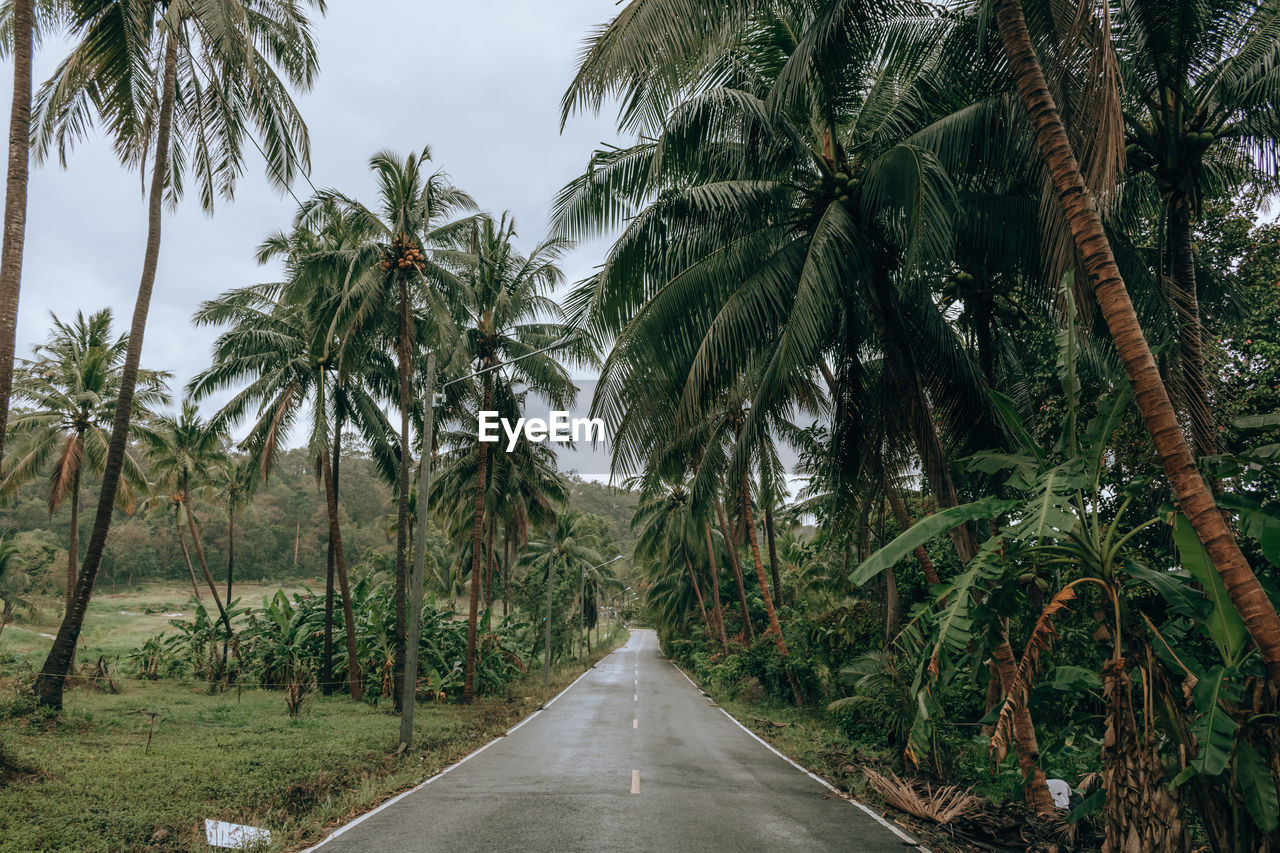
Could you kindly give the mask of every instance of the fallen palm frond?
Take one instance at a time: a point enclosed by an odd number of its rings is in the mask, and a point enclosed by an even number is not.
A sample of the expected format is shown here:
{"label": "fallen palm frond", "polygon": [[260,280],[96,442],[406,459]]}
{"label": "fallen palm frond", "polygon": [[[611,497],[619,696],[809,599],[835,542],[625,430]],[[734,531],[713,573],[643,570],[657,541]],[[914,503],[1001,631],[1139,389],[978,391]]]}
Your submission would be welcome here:
{"label": "fallen palm frond", "polygon": [[914,816],[944,824],[978,811],[982,805],[981,799],[971,793],[971,789],[962,789],[958,786],[952,785],[935,788],[927,784],[921,787],[890,772],[885,776],[865,766],[861,769],[871,785],[891,806]]}

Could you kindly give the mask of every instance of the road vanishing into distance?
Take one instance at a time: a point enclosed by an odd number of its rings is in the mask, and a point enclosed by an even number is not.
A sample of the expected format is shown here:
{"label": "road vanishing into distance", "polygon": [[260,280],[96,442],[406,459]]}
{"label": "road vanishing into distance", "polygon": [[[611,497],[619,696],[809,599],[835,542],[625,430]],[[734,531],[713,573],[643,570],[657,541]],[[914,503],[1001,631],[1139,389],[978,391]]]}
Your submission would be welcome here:
{"label": "road vanishing into distance", "polygon": [[848,851],[852,853],[897,853],[920,850],[908,836],[863,807],[832,795],[825,785],[774,752],[715,706],[662,654],[653,630],[633,630],[626,646],[611,653],[544,708],[451,769],[340,828],[311,850],[327,853],[438,850],[459,853],[506,850],[537,851]]}

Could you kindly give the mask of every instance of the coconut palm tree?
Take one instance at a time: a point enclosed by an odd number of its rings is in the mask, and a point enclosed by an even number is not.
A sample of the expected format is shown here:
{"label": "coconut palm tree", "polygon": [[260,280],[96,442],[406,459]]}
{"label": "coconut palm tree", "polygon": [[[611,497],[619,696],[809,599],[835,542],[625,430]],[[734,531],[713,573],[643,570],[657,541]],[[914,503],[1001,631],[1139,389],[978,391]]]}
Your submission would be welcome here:
{"label": "coconut palm tree", "polygon": [[179,414],[155,416],[153,429],[143,436],[153,480],[153,487],[159,494],[175,496],[185,517],[186,527],[207,585],[213,597],[229,639],[232,631],[227,611],[219,594],[207,561],[193,505],[193,492],[208,492],[215,470],[229,462],[225,448],[226,435],[220,424],[203,421],[195,403],[189,399],[183,401]]}
{"label": "coconut palm tree", "polygon": [[255,130],[263,136],[270,181],[285,187],[310,163],[307,130],[291,98],[290,88],[309,88],[318,68],[305,8],[294,0],[267,0],[253,5],[251,14],[239,0],[158,4],[141,9],[112,0],[70,0],[71,37],[76,45],[37,95],[34,120],[37,158],[56,150],[64,164],[68,149],[98,123],[105,128],[123,165],[143,170],[150,159],[152,167],[148,201],[148,235],[97,512],[73,601],[34,688],[41,705],[60,709],[64,679],[92,592],[111,522],[111,510],[120,481],[142,345],[159,256],[163,202],[181,198],[184,174],[194,174],[204,208],[210,211],[218,194],[229,199],[244,168],[244,138]]}
{"label": "coconut palm tree", "polygon": [[[1138,319],[1107,235],[1048,82],[1020,0],[995,0],[995,20],[1013,77],[1059,203],[1065,215],[1074,244],[1135,395],[1138,407],[1171,487],[1261,653],[1272,683],[1280,686],[1280,617],[1241,551],[1198,468]],[[1269,60],[1246,52],[1224,68],[1238,79],[1247,79],[1256,61],[1268,80],[1277,73]],[[1280,106],[1280,88],[1270,82],[1257,87],[1258,100],[1251,113],[1275,115]],[[1243,40],[1272,12],[1265,4],[1246,15],[1235,35]]]}
{"label": "coconut palm tree", "polygon": [[1274,153],[1280,137],[1280,121],[1274,112],[1275,87],[1249,85],[1249,81],[1265,79],[1280,44],[1280,8],[1247,0],[1221,0],[1212,3],[1128,1],[1119,4],[1115,16],[1116,50],[1123,82],[1126,153],[1130,172],[1126,188],[1152,200],[1142,208],[1161,224],[1160,277],[1173,285],[1170,315],[1176,331],[1179,357],[1167,381],[1174,402],[1186,418],[1196,455],[1207,456],[1218,452],[1211,388],[1205,370],[1205,345],[1201,295],[1196,273],[1194,225],[1205,199],[1233,194],[1243,185],[1274,176]]}
{"label": "coconut palm tree", "polygon": [[14,67],[3,233],[3,246],[0,250],[0,461],[3,457],[13,379],[16,327],[25,237],[32,94],[32,56],[42,28],[58,22],[65,15],[66,3],[61,0],[12,0],[0,12],[0,59],[12,52]]}
{"label": "coconut palm tree", "polygon": [[[66,583],[66,605],[70,608],[80,564],[79,542],[81,483],[85,470],[100,476],[105,466],[109,430],[116,403],[128,341],[124,335],[112,335],[110,308],[87,316],[78,311],[73,321],[64,322],[53,314],[53,328],[46,342],[35,347],[34,358],[20,360],[17,370],[17,400],[27,405],[10,421],[10,434],[18,440],[16,458],[8,475],[0,486],[0,495],[10,496],[37,476],[48,476],[50,515],[67,502],[71,516]],[[155,408],[168,403],[168,373],[140,369],[132,413],[134,438],[150,434]],[[130,512],[140,494],[147,492],[147,475],[132,453],[125,453],[122,484],[116,496],[116,507]]]}
{"label": "coconut palm tree", "polygon": [[[400,413],[397,489],[395,680],[399,686],[404,666],[408,571],[409,501],[411,488],[410,425],[414,408],[414,361],[420,345],[439,346],[429,335],[448,320],[447,298],[458,290],[456,242],[468,219],[451,220],[457,213],[476,209],[472,198],[451,184],[443,172],[429,172],[430,148],[425,148],[406,157],[385,150],[373,155],[369,164],[377,185],[377,202],[372,209],[351,197],[335,191],[322,192],[314,204],[338,204],[355,224],[361,239],[353,245],[323,256],[324,263],[337,264],[344,270],[343,291],[333,326],[344,335],[377,333],[392,344],[397,360],[395,403]],[[398,708],[401,692],[398,685],[393,694]]]}
{"label": "coconut palm tree", "polygon": [[[564,278],[557,262],[571,244],[563,239],[550,239],[538,245],[525,257],[515,248],[515,223],[506,213],[498,220],[483,215],[474,223],[470,237],[471,262],[457,308],[464,316],[453,363],[474,364],[479,376],[481,412],[494,408],[495,371],[504,370],[507,385],[518,382],[559,409],[567,408],[576,397],[576,389],[558,358],[586,366],[595,363],[594,349],[586,335],[573,333],[563,321],[562,309],[548,294]],[[464,678],[464,702],[474,698],[475,657],[479,603],[488,446],[476,434],[477,465],[474,504],[467,663]],[[554,352],[538,352],[558,343]]]}
{"label": "coconut palm tree", "polygon": [[[201,306],[194,318],[197,324],[228,326],[215,342],[212,366],[194,378],[188,388],[195,400],[231,387],[239,390],[215,417],[215,422],[229,424],[251,417],[250,431],[242,443],[265,481],[288,434],[303,413],[309,415],[307,446],[321,471],[332,550],[345,626],[349,690],[355,700],[361,697],[362,687],[347,562],[339,521],[339,467],[342,431],[349,424],[365,437],[376,458],[387,458],[390,428],[377,400],[362,381],[363,375],[395,374],[389,358],[364,335],[336,336],[332,322],[341,299],[344,268],[331,266],[328,261],[361,239],[350,220],[342,216],[335,205],[325,206],[301,213],[291,232],[269,236],[258,252],[262,262],[278,257],[286,260],[286,282],[234,289]],[[326,637],[332,633],[333,591],[326,589]],[[326,668],[322,683],[332,679]],[[339,370],[340,362],[354,368]]]}

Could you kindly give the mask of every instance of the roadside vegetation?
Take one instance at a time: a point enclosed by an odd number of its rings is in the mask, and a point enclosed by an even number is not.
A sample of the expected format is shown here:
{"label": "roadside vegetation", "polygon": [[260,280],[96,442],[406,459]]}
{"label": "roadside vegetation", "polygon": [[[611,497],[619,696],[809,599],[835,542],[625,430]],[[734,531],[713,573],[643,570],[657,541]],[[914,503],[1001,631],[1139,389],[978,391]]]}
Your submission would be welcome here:
{"label": "roadside vegetation", "polygon": [[[304,192],[294,216],[247,251],[272,271],[192,306],[192,323],[218,332],[207,367],[180,387],[164,366],[140,363],[160,256],[165,207],[192,188],[204,210],[231,196],[256,147],[270,183],[285,188],[309,170],[309,135],[294,101],[320,72],[309,20],[324,4],[277,0],[150,4],[13,1],[0,11],[15,70],[0,299],[0,681],[11,693],[0,729],[0,815],[27,845],[191,847],[207,812],[271,824],[290,845],[465,751],[541,701],[540,667],[567,674],[601,649],[603,625],[642,615],[671,657],[742,718],[842,783],[906,814],[941,844],[987,850],[1280,851],[1280,229],[1265,216],[1280,177],[1280,5],[1254,0],[1139,0],[1103,3],[632,0],[587,38],[560,117],[617,108],[617,139],[583,156],[583,170],[554,198],[549,235],[524,235],[507,212],[481,211],[426,147],[369,152],[367,185]],[[138,297],[124,330],[105,305],[59,315],[30,357],[13,354],[29,159],[67,158],[92,128],[149,190]],[[615,491],[568,475],[550,445],[523,437],[510,448],[478,440],[480,409],[514,422],[537,401],[568,409],[577,401],[576,375],[599,375],[589,409],[607,424]],[[58,29],[72,53],[32,90],[33,34]],[[115,598],[157,581],[183,589],[162,619]],[[587,238],[609,243],[586,280],[566,281],[564,255]],[[393,738],[391,715],[422,704],[413,745]]]}
{"label": "roadside vegetation", "polygon": [[415,749],[409,761],[392,753],[399,720],[374,706],[317,694],[308,698],[304,712],[293,718],[284,713],[281,691],[253,688],[211,689],[207,682],[175,679],[135,680],[113,674],[116,693],[104,683],[67,692],[65,711],[56,717],[33,710],[29,684],[18,690],[8,683],[0,713],[0,733],[8,763],[0,788],[0,850],[204,850],[204,819],[211,818],[271,829],[274,849],[299,849],[390,796],[429,777],[503,732],[552,697],[627,635],[620,628],[589,656],[556,666],[546,687],[540,671],[514,680],[470,705],[438,701],[424,706],[415,718]]}

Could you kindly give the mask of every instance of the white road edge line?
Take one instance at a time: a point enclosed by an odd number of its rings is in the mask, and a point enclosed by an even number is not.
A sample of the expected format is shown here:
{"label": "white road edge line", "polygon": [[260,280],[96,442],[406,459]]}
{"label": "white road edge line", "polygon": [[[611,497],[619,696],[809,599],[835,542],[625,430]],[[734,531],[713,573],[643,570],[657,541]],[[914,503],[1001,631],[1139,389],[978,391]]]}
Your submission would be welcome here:
{"label": "white road edge line", "polygon": [[[502,738],[508,736],[527,723],[566,693],[592,670],[588,669],[539,709],[535,710],[514,726],[426,780],[380,804],[339,827],[313,846],[304,849],[301,853],[312,853],[367,819],[392,806],[401,800],[418,791],[475,757],[496,743]],[[614,654],[616,649],[604,657]]]}
{"label": "white road edge line", "polygon": [[[923,853],[930,853],[928,848],[920,841],[912,837],[865,804],[839,790],[831,783],[799,764],[767,742],[740,722],[722,707],[716,706],[725,717],[755,740],[796,769],[808,776],[843,799],[847,797],[846,801],[860,809],[870,817],[908,844],[913,845]],[[675,663],[671,662],[672,666],[696,689],[700,689],[694,681]]]}

